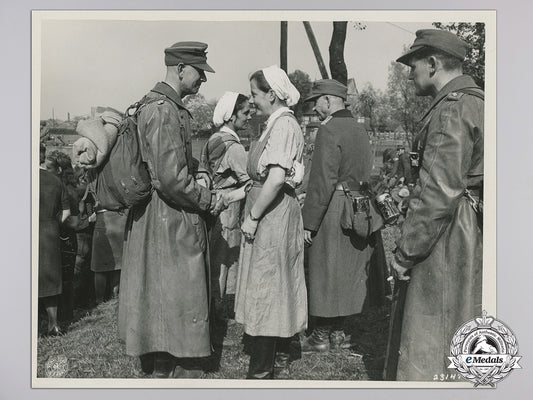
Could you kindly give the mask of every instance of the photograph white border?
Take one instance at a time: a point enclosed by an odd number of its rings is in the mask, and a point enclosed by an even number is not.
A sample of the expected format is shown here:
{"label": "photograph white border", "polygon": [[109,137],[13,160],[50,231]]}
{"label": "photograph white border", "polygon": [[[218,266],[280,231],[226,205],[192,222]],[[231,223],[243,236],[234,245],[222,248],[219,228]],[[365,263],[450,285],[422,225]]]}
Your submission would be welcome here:
{"label": "photograph white border", "polygon": [[32,387],[107,388],[231,388],[362,388],[468,388],[473,386],[469,383],[453,382],[398,382],[376,381],[276,381],[264,382],[240,380],[159,380],[137,379],[62,379],[40,378],[36,377],[37,369],[37,299],[38,209],[38,166],[40,99],[41,22],[45,20],[123,20],[168,21],[182,20],[191,21],[329,21],[338,20],[363,21],[425,22],[438,21],[484,22],[486,27],[485,94],[485,186],[483,266],[483,308],[490,315],[496,316],[496,47],[496,12],[475,10],[445,11],[436,10],[414,11],[377,11],[323,10],[319,11],[303,10],[280,11],[264,10],[238,11],[131,11],[127,10],[113,11],[32,11],[32,222],[32,316]]}

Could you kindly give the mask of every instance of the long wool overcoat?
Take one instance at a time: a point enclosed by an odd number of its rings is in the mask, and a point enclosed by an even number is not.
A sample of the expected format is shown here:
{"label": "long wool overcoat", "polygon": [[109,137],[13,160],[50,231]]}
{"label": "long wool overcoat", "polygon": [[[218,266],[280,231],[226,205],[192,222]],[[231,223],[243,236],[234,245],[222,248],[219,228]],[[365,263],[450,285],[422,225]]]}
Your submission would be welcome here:
{"label": "long wool overcoat", "polygon": [[336,112],[320,126],[316,140],[307,192],[302,212],[303,216],[304,228],[316,232],[312,245],[308,248],[309,264],[309,313],[314,316],[327,317],[345,316],[361,312],[367,298],[368,277],[372,248],[368,240],[364,240],[342,229],[340,219],[345,193],[336,189],[337,184],[343,182],[350,188],[357,188],[361,181],[369,182],[371,167],[371,153],[369,139],[363,127],[356,122],[349,110],[341,110]]}
{"label": "long wool overcoat", "polygon": [[463,323],[481,314],[482,252],[482,230],[478,223],[475,211],[464,195],[468,187],[475,195],[482,189],[483,177],[484,105],[483,99],[461,91],[472,90],[482,93],[469,76],[463,75],[454,79],[443,87],[426,113],[424,125],[418,139],[421,164],[418,180],[409,203],[409,207],[400,238],[397,242],[397,261],[407,267],[412,265],[410,282],[408,286],[403,318],[397,380],[433,380],[435,375],[446,374],[452,336]]}
{"label": "long wool overcoat", "polygon": [[148,204],[130,209],[125,236],[119,310],[119,327],[121,336],[126,342],[127,355],[139,355],[150,352],[167,352],[177,357],[195,357],[208,356],[211,352],[208,315],[208,269],[206,253],[206,230],[203,213],[209,209],[212,195],[210,191],[197,184],[193,176],[193,160],[191,152],[190,125],[189,114],[175,91],[164,83],[158,83],[148,96],[159,99],[143,107],[138,118],[138,127],[144,158],[149,165],[155,189]]}

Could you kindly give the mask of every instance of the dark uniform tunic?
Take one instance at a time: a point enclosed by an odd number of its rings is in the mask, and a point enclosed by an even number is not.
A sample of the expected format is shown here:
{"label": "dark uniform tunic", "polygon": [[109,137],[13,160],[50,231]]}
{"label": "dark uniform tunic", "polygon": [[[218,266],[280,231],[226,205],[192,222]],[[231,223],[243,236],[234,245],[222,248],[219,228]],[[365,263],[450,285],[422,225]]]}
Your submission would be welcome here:
{"label": "dark uniform tunic", "polygon": [[398,380],[432,380],[434,375],[446,373],[452,336],[463,323],[481,314],[482,252],[482,229],[478,225],[475,211],[464,195],[467,188],[479,193],[483,179],[484,103],[482,99],[470,94],[460,93],[463,89],[477,87],[471,77],[464,75],[454,79],[443,87],[426,113],[424,126],[417,140],[420,144],[421,164],[418,180],[409,203],[409,207],[400,238],[397,242],[398,247],[397,260],[404,266],[412,265],[411,278],[408,288],[404,313],[398,369]]}
{"label": "dark uniform tunic", "polygon": [[211,353],[208,313],[208,277],[206,228],[203,213],[209,210],[212,198],[211,192],[197,183],[194,178],[191,142],[190,116],[176,92],[165,83],[158,83],[148,96],[158,100],[143,107],[138,118],[138,127],[143,155],[149,167],[155,189],[148,205],[131,208],[126,227],[120,292],[119,325],[121,336],[126,342],[127,355],[139,355],[151,352],[167,352],[177,357],[198,357],[207,356]]}
{"label": "dark uniform tunic", "polygon": [[357,123],[349,110],[341,110],[336,112],[320,126],[315,145],[307,193],[302,213],[305,229],[317,232],[309,249],[309,313],[314,316],[327,317],[345,316],[361,312],[367,295],[367,281],[372,249],[368,242],[342,229],[340,225],[340,217],[344,200],[344,191],[335,189],[338,183],[345,182],[350,189],[358,188],[359,182],[364,181],[369,182],[372,163],[369,138],[362,126]]}

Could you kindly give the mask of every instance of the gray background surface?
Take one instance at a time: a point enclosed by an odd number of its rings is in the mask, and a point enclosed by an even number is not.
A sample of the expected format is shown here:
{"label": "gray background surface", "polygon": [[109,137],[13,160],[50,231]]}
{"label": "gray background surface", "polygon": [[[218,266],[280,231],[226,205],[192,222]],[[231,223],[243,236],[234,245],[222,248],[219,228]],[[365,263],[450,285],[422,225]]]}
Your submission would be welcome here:
{"label": "gray background surface", "polygon": [[[4,1],[0,2],[1,78],[3,92],[0,98],[4,143],[1,160],[3,191],[0,202],[2,211],[1,248],[3,273],[0,285],[3,322],[0,329],[0,399],[107,399],[114,398],[143,399],[149,396],[160,399],[179,397],[189,399],[267,399],[273,397],[301,399],[315,399],[331,396],[341,399],[358,397],[381,399],[508,398],[521,399],[530,398],[532,346],[529,336],[533,330],[528,289],[533,281],[530,259],[530,228],[532,224],[533,170],[529,161],[533,138],[530,133],[530,95],[532,88],[530,27],[533,5],[524,1],[509,0],[505,2],[489,1],[413,1],[403,4],[411,9],[496,9],[498,23],[497,108],[497,160],[498,210],[497,214],[498,244],[497,248],[498,288],[497,317],[513,329],[519,341],[522,370],[516,370],[494,390],[398,389],[342,389],[326,390],[274,389],[269,390],[175,389],[131,390],[113,389],[31,389],[30,266],[31,223],[30,218],[30,188],[31,44],[31,9],[217,9],[223,6],[215,0],[193,2],[154,0],[149,2],[136,0],[124,1]],[[245,1],[224,1],[224,9],[280,9],[289,7],[295,9],[399,9],[399,1],[285,1],[271,0],[268,4]]]}

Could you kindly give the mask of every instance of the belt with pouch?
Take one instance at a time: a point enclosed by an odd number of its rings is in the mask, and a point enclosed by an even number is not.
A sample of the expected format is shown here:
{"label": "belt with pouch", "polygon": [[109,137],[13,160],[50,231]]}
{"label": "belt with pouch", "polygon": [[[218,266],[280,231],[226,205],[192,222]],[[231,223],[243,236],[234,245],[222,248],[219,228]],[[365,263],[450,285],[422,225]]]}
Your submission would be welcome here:
{"label": "belt with pouch", "polygon": [[341,191],[346,192],[344,191],[356,192],[360,191],[360,185],[358,184],[354,185],[358,187],[354,188],[350,188],[346,187],[347,186],[342,183],[337,183],[336,187],[335,188],[336,191]]}

